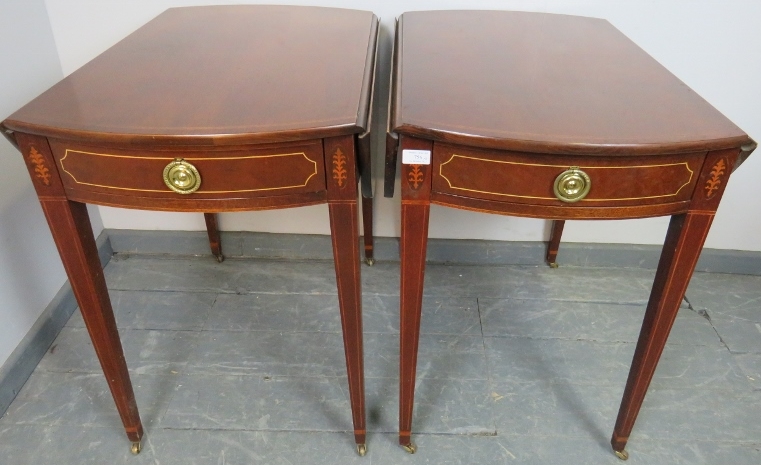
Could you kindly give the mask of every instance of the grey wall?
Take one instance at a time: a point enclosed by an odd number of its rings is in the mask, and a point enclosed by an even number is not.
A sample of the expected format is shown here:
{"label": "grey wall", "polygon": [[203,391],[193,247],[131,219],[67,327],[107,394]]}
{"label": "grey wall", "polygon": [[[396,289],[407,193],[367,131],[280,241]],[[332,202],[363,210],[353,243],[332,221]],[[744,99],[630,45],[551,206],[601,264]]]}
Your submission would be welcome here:
{"label": "grey wall", "polygon": [[[0,364],[1,367],[64,283],[66,278],[21,155],[4,138],[0,137]],[[62,78],[62,73],[44,0],[0,0],[0,95],[0,120]]]}

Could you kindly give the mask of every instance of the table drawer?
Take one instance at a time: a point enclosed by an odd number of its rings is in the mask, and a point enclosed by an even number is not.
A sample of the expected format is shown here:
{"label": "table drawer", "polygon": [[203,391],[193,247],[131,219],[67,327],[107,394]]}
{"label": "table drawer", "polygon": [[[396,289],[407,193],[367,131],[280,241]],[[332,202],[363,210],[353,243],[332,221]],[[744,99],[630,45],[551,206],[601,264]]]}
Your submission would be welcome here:
{"label": "table drawer", "polygon": [[[641,157],[623,156],[601,158],[587,155],[551,155],[472,149],[441,143],[434,144],[432,190],[436,192],[475,198],[508,202],[553,205],[620,206],[679,202],[690,199],[706,153],[700,153]],[[587,178],[580,183],[589,185],[588,193],[581,200],[574,200],[576,182],[581,175]],[[567,179],[557,181],[562,173],[571,173],[570,168],[575,168],[584,173],[578,175],[568,183]],[[563,196],[571,192],[570,198],[560,201],[558,195]],[[560,194],[556,195],[555,190],[556,180],[559,184]]]}
{"label": "table drawer", "polygon": [[[256,197],[317,192],[326,190],[322,144],[320,140],[301,143],[248,147],[188,149],[168,148],[164,150],[126,150],[76,145],[63,142],[50,142],[65,188],[70,192],[88,192],[145,197],[203,199]],[[171,169],[180,162],[184,162],[180,168]],[[197,186],[193,186],[193,180],[201,179]],[[173,190],[170,184],[179,188]]]}

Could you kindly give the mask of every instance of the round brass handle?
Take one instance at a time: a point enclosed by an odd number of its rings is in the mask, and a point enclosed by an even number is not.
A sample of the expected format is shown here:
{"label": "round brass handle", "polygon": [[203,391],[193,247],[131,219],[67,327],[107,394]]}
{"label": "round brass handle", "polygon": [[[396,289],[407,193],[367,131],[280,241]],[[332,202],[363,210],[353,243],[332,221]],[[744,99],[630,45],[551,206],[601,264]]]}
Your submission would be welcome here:
{"label": "round brass handle", "polygon": [[201,182],[201,177],[196,167],[182,159],[175,159],[164,168],[163,173],[163,178],[166,185],[175,192],[181,194],[189,194],[194,192],[200,188]]}
{"label": "round brass handle", "polygon": [[591,187],[591,180],[588,175],[577,167],[571,167],[556,177],[554,184],[554,192],[556,197],[563,202],[572,203],[582,200],[588,193]]}

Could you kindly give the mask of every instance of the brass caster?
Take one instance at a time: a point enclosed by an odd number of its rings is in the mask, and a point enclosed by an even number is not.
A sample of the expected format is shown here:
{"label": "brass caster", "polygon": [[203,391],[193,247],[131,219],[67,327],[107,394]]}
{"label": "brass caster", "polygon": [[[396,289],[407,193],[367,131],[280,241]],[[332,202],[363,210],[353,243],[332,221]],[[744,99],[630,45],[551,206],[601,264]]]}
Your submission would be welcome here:
{"label": "brass caster", "polygon": [[141,442],[137,441],[139,442],[133,442],[131,446],[131,453],[134,455],[136,455],[140,453],[141,449]]}
{"label": "brass caster", "polygon": [[359,456],[363,457],[365,456],[367,452],[367,448],[366,444],[357,444],[357,452]]}
{"label": "brass caster", "polygon": [[222,254],[218,255],[217,254],[216,258],[219,263],[222,263],[224,260],[224,255],[220,255]]}
{"label": "brass caster", "polygon": [[405,451],[411,454],[413,454],[415,453],[417,449],[415,444],[411,442],[409,444],[405,445],[402,446]]}
{"label": "brass caster", "polygon": [[629,458],[629,454],[625,450],[619,451],[614,450],[614,454],[620,459],[625,461],[626,460]]}
{"label": "brass caster", "polygon": [[549,263],[550,268],[557,269],[559,265],[555,262],[551,262],[553,263]]}
{"label": "brass caster", "polygon": [[368,266],[373,266],[375,262],[374,258],[367,258],[366,257],[365,262]]}

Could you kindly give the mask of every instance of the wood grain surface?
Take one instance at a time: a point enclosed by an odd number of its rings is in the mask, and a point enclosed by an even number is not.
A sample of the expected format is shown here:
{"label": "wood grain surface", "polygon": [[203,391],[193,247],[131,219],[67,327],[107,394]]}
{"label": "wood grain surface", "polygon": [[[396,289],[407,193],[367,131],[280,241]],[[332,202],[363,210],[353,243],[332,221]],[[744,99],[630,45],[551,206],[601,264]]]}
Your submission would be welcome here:
{"label": "wood grain surface", "polygon": [[404,13],[399,20],[399,46],[396,56],[396,78],[391,129],[396,132],[473,146],[548,153],[627,154],[651,154],[722,149],[749,142],[747,135],[697,94],[605,20],[553,14],[498,11],[429,11]]}
{"label": "wood grain surface", "polygon": [[377,20],[371,12],[330,8],[243,5],[239,6],[190,7],[169,9],[70,75],[8,118],[4,124],[10,129],[35,134],[73,139],[155,144],[164,140],[174,144],[217,144],[291,140],[359,133],[366,128],[372,77]]}

